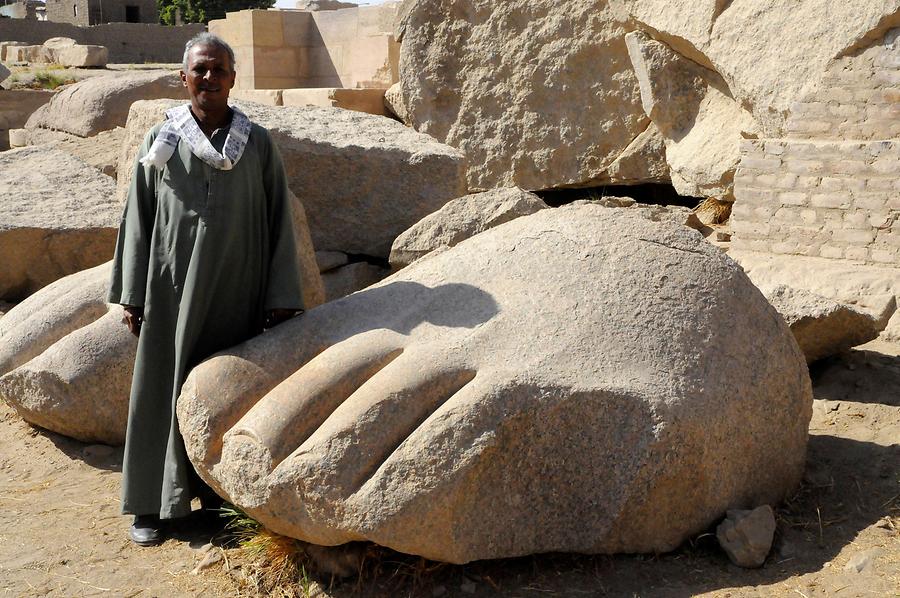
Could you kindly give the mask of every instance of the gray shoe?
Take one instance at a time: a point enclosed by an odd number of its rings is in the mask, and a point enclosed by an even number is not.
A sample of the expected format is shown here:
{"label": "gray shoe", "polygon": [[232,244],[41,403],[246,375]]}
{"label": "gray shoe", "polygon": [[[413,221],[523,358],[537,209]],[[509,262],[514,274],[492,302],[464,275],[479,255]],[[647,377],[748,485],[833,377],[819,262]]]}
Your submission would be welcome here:
{"label": "gray shoe", "polygon": [[155,515],[141,515],[135,516],[134,521],[129,531],[129,538],[136,544],[140,546],[154,546],[160,544],[163,540],[163,535],[161,531],[161,523],[159,517]]}

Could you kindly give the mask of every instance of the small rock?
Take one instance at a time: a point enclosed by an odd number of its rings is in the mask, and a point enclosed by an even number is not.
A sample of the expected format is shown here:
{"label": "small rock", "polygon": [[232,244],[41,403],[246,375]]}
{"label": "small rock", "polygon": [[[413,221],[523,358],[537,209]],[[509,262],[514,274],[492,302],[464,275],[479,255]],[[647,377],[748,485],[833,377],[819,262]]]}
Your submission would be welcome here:
{"label": "small rock", "polygon": [[733,563],[739,566],[747,568],[754,568],[762,566],[772,546],[776,525],[773,511],[770,506],[764,505],[752,510],[729,510],[725,520],[717,526],[716,535],[721,546]]}
{"label": "small rock", "polygon": [[881,550],[876,548],[860,552],[851,557],[843,570],[855,573],[864,573],[869,572],[873,569],[876,559],[882,554]]}
{"label": "small rock", "polygon": [[209,550],[197,566],[191,571],[191,575],[196,575],[205,570],[222,561],[224,557],[222,550]]}
{"label": "small rock", "polygon": [[104,444],[95,444],[87,446],[83,450],[83,458],[99,460],[107,459],[113,456],[116,450],[112,447]]}

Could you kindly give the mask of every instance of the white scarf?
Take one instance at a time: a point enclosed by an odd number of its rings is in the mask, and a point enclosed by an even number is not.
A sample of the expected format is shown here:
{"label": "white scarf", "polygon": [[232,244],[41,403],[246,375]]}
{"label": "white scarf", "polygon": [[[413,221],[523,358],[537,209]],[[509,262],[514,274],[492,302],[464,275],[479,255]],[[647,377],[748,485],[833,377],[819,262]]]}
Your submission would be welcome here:
{"label": "white scarf", "polygon": [[214,149],[210,141],[202,131],[191,113],[189,103],[166,111],[167,120],[159,132],[148,152],[140,161],[143,165],[162,168],[173,154],[180,139],[184,140],[189,146],[193,154],[209,165],[220,170],[230,170],[235,166],[241,157],[248,141],[251,125],[249,118],[236,107],[232,107],[233,115],[222,153]]}

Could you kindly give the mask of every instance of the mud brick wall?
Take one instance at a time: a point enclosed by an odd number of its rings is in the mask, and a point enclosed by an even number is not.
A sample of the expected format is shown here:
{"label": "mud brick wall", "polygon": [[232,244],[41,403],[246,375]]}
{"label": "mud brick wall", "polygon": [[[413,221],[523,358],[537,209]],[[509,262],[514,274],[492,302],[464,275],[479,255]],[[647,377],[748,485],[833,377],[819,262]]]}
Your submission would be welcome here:
{"label": "mud brick wall", "polygon": [[878,42],[833,61],[817,88],[792,107],[784,139],[745,140],[741,147],[742,159],[735,175],[735,202],[731,220],[734,248],[780,254],[796,254],[900,266],[900,75],[900,29],[892,29]]}
{"label": "mud brick wall", "polygon": [[900,266],[900,141],[840,142],[786,140],[745,140],[742,144],[742,159],[736,176],[735,191],[736,200],[732,214],[734,248],[781,254],[795,254],[854,260]]}

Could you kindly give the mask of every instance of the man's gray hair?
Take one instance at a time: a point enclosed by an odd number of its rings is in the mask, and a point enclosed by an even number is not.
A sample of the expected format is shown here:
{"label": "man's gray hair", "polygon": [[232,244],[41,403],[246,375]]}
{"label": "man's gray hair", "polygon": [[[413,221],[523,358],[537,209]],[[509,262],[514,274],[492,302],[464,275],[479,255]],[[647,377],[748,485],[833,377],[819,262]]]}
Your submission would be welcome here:
{"label": "man's gray hair", "polygon": [[232,71],[234,71],[236,62],[233,49],[223,39],[216,35],[208,32],[201,32],[193,37],[185,44],[185,48],[182,65],[183,71],[188,72],[188,56],[191,48],[197,45],[212,46],[218,47],[226,52],[230,61]]}

